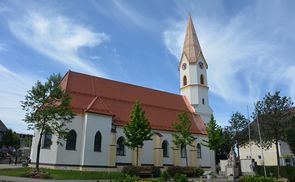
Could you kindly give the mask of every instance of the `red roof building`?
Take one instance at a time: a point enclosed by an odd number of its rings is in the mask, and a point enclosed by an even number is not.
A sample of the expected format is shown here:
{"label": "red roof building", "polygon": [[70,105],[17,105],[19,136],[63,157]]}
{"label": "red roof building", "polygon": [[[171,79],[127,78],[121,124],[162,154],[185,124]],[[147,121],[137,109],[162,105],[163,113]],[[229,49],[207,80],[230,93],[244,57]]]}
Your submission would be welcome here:
{"label": "red roof building", "polygon": [[152,129],[156,130],[173,131],[172,124],[173,122],[177,121],[177,115],[182,112],[188,112],[192,124],[191,128],[191,132],[195,134],[206,134],[205,124],[199,115],[195,113],[194,109],[190,104],[186,97],[179,95],[152,89],[143,87],[120,82],[84,74],[71,71],[68,71],[61,82],[61,87],[69,93],[71,97],[71,108],[77,113],[83,113],[87,112],[112,116],[114,125],[122,126],[128,122],[130,118],[130,113],[133,105],[136,101],[140,102],[148,120],[149,120]]}

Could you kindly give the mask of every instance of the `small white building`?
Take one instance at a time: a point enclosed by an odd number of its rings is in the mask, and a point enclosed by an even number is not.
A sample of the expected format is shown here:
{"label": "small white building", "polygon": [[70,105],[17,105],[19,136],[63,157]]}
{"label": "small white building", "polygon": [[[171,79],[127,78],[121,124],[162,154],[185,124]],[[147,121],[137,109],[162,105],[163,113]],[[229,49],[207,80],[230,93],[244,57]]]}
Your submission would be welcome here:
{"label": "small white building", "polygon": [[[251,153],[250,151],[250,146],[248,145],[241,147],[240,148],[240,153],[241,159],[251,159],[251,155],[252,153],[252,159],[254,159],[257,163],[257,165],[262,165],[263,163],[263,157],[264,155],[264,162],[266,166],[275,166],[278,164],[277,163],[276,147],[274,143],[270,148],[266,149],[263,149],[263,154],[261,148],[253,142],[251,144]],[[288,144],[285,142],[279,142],[279,150],[280,164],[283,166],[295,166],[295,158],[294,154],[290,151]]]}
{"label": "small white building", "polygon": [[[135,164],[135,152],[124,146],[125,137],[123,131],[123,125],[129,121],[129,115],[135,100],[140,102],[153,131],[153,140],[144,142],[144,146],[140,151],[139,163],[143,166],[185,166],[185,160],[184,146],[175,146],[172,141],[172,133],[175,132],[171,125],[177,120],[177,115],[182,112],[188,112],[191,123],[191,131],[196,138],[192,146],[187,146],[189,166],[196,166],[211,169],[215,169],[215,165],[214,152],[200,144],[205,140],[208,140],[206,132],[205,122],[208,122],[213,110],[209,107],[207,70],[208,65],[203,56],[191,18],[189,15],[183,52],[178,69],[180,73],[180,95],[170,93],[102,78],[70,71],[66,73],[61,83],[61,87],[71,95],[71,108],[77,115],[67,127],[70,129],[68,136],[67,141],[62,141],[63,146],[57,144],[57,137],[46,134],[42,140],[42,145],[40,157],[40,164],[44,166],[56,168],[64,168],[84,170],[107,170],[105,169],[115,170],[121,166]],[[37,143],[39,138],[38,131],[34,131],[31,154],[32,163],[36,162]]]}

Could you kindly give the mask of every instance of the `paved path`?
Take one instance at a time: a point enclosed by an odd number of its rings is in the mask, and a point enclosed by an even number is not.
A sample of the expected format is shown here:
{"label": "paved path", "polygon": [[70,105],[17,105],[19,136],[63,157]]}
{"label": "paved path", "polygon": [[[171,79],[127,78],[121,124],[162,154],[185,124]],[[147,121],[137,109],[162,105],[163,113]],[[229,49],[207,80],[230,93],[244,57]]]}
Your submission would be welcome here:
{"label": "paved path", "polygon": [[61,180],[39,179],[26,178],[20,177],[1,176],[0,177],[0,182],[77,182],[81,181],[90,182],[109,182],[109,180]]}
{"label": "paved path", "polygon": [[20,168],[23,166],[20,164],[15,165],[13,164],[0,164],[0,169],[4,169],[13,168]]}

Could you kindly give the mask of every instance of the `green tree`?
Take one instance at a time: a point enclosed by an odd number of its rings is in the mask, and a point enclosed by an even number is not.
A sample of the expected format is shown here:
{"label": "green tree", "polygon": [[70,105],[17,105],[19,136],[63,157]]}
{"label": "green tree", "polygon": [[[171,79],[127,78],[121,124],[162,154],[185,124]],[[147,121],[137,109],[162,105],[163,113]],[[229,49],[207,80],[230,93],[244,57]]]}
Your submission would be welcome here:
{"label": "green tree", "polygon": [[276,148],[277,166],[278,173],[278,177],[280,177],[280,161],[278,145],[279,145],[279,141],[284,141],[286,137],[286,131],[288,127],[286,124],[290,120],[290,116],[293,114],[291,109],[293,104],[290,97],[280,96],[280,92],[278,91],[273,94],[267,93],[263,99],[255,104],[254,119],[258,119],[260,125],[261,135],[262,140],[264,148],[267,148],[275,144]]}
{"label": "green tree", "polygon": [[140,148],[142,148],[144,144],[144,141],[148,140],[152,140],[152,134],[150,124],[146,117],[145,118],[145,113],[142,109],[140,103],[137,101],[133,106],[130,116],[130,121],[128,124],[124,125],[124,133],[126,137],[125,145],[129,147],[129,148],[133,150],[136,149],[136,164],[138,167],[139,149]]}
{"label": "green tree", "polygon": [[[15,164],[17,164],[17,158],[18,150],[20,147],[20,138],[18,134],[11,129],[9,129],[5,131],[3,135],[1,145],[7,147],[5,148],[9,149],[11,155],[12,153],[15,158]],[[12,150],[13,148],[14,152],[12,152],[11,148]]]}
{"label": "green tree", "polygon": [[218,157],[217,161],[219,161],[221,159],[226,159],[227,161],[228,157],[228,156],[231,150],[235,143],[233,139],[232,133],[229,131],[229,127],[226,127],[222,129],[222,138],[223,144],[220,148],[220,149],[217,150],[217,159]]}
{"label": "green tree", "polygon": [[7,148],[19,149],[20,147],[20,139],[18,135],[11,129],[7,129],[9,130],[6,130],[3,134],[1,145],[6,147]]}
{"label": "green tree", "polygon": [[62,144],[60,142],[61,139],[65,139],[67,134],[68,130],[66,126],[74,118],[74,114],[70,108],[70,97],[65,91],[61,89],[60,84],[62,77],[58,74],[54,74],[50,75],[46,82],[43,84],[38,80],[35,84],[25,97],[24,101],[21,101],[22,107],[26,112],[24,120],[28,125],[28,129],[33,129],[37,130],[38,134],[38,140],[36,162],[36,169],[39,170],[39,161],[40,155],[41,141],[45,133],[57,135],[58,139],[58,144]]}
{"label": "green tree", "polygon": [[204,141],[203,145],[207,147],[215,152],[215,161],[217,164],[217,151],[221,149],[224,143],[224,139],[222,135],[222,128],[217,124],[215,119],[214,118],[213,113],[210,118],[210,120],[207,125],[206,129],[208,136],[208,141]]}
{"label": "green tree", "polygon": [[190,128],[191,128],[191,121],[190,121],[187,113],[185,112],[181,112],[183,113],[178,114],[178,122],[174,122],[172,125],[172,126],[176,131],[176,132],[172,134],[173,138],[173,142],[176,146],[180,147],[184,145],[185,149],[185,154],[186,164],[188,167],[187,151],[186,149],[187,145],[192,146],[192,144],[196,138],[192,135]]}
{"label": "green tree", "polygon": [[237,148],[238,156],[239,161],[240,159],[240,153],[239,148],[240,150],[240,145],[246,144],[248,135],[244,135],[242,131],[248,126],[249,122],[245,117],[244,115],[238,112],[236,112],[232,114],[230,119],[229,121],[230,125],[228,129],[230,131],[234,141]]}

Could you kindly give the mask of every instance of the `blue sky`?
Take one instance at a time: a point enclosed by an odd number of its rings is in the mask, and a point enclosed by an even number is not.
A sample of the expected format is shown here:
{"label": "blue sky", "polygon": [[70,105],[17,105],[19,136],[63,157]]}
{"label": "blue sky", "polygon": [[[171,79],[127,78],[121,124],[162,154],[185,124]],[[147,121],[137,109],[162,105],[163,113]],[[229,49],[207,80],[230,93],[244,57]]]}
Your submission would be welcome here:
{"label": "blue sky", "polygon": [[219,124],[226,125],[231,114],[237,110],[245,114],[247,105],[252,109],[255,101],[262,98],[266,92],[280,90],[282,94],[295,98],[295,33],[295,1],[277,0],[262,0],[256,1],[244,0],[214,0],[182,1],[176,0],[122,1],[116,0],[94,1],[11,1],[0,1],[0,118],[8,127],[20,132],[26,132],[26,124],[22,121],[24,114],[20,107],[19,101],[23,99],[26,93],[37,80],[45,80],[51,73],[65,73],[70,69],[76,71],[175,93],[179,93],[179,79],[177,67],[182,49],[183,40],[188,12],[191,12],[195,26],[204,55],[209,65],[208,76],[210,90],[209,101]]}

